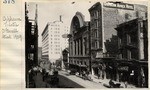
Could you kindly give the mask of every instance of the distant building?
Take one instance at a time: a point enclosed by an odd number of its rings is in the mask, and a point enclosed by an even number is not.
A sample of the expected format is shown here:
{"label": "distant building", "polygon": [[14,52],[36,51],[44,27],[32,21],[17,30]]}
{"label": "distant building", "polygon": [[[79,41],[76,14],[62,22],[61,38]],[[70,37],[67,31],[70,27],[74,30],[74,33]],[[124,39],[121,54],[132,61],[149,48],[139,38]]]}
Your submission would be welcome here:
{"label": "distant building", "polygon": [[59,59],[61,57],[62,53],[61,53],[64,48],[68,47],[68,39],[66,38],[61,37],[65,34],[68,34],[69,32],[69,30],[67,29],[69,29],[61,19],[61,18],[60,16],[60,21],[49,22],[46,26],[43,32],[42,33],[42,59],[49,60],[51,62],[55,62],[55,60]]}
{"label": "distant building", "polygon": [[39,64],[39,60],[40,62],[42,58],[42,47],[38,47],[38,62]]}
{"label": "distant building", "polygon": [[77,70],[79,73],[84,70],[85,71],[86,71],[90,69],[90,48],[89,44],[90,46],[89,40],[90,40],[89,36],[90,34],[89,29],[90,31],[89,25],[89,21],[85,21],[84,18],[83,14],[79,12],[76,12],[75,16],[72,19],[70,30],[70,34],[68,35],[69,39],[69,67]]}
{"label": "distant building", "polygon": [[137,18],[142,18],[145,20],[147,17],[147,7],[143,5],[131,4],[120,2],[111,2],[101,3],[97,2],[89,9],[91,20],[90,24],[91,28],[90,27],[91,39],[90,37],[91,43],[91,54],[92,70],[92,74],[93,74],[97,75],[100,71],[101,73],[100,77],[105,78],[110,79],[110,78],[115,80],[117,79],[116,72],[116,64],[111,62],[115,62],[115,59],[118,58],[118,54],[119,50],[114,50],[118,48],[119,48],[118,43],[117,32],[115,29],[119,24],[130,21]]}
{"label": "distant building", "polygon": [[63,56],[62,61],[62,68],[64,69],[68,69],[69,67],[69,48],[65,48],[62,52],[62,58]]}

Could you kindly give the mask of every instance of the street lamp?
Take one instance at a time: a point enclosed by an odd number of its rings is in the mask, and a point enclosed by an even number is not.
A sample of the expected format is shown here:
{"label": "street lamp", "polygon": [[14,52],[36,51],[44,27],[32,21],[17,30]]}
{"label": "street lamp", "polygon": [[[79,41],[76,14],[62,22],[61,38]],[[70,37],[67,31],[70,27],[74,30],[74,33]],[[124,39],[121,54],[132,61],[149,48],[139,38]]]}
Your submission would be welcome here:
{"label": "street lamp", "polygon": [[81,77],[81,63],[79,63],[79,71],[80,69],[79,74]]}

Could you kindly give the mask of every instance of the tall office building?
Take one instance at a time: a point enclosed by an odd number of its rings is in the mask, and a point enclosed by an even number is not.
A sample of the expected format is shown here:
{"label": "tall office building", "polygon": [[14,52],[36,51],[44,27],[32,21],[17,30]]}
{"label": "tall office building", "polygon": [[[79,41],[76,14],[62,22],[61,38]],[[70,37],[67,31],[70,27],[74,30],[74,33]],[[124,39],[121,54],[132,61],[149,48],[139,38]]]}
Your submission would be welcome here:
{"label": "tall office building", "polygon": [[43,32],[42,33],[42,59],[45,60],[49,60],[51,62],[55,62],[55,60],[60,59],[62,55],[62,50],[66,48],[67,46],[68,48],[68,39],[63,37],[64,35],[69,33],[69,32],[68,28],[69,29],[66,25],[65,27],[66,24],[61,20],[61,15],[60,17],[60,21],[49,22],[46,26]]}
{"label": "tall office building", "polygon": [[[98,2],[92,6],[89,10],[91,19],[91,38],[92,42],[91,49],[95,51],[95,50],[98,51],[94,54],[96,54],[96,57],[102,58],[106,56],[113,56],[112,54],[114,53],[111,53],[115,51],[111,50],[113,51],[108,51],[106,42],[115,36],[117,36],[117,33],[115,29],[117,26],[118,25],[124,22],[126,22],[137,18],[141,18],[146,19],[147,17],[147,7],[143,5],[131,4],[120,2],[112,2],[102,3]],[[105,54],[110,54],[108,55],[103,55]],[[117,42],[116,45],[117,47]]]}
{"label": "tall office building", "polygon": [[[138,74],[144,72],[145,74],[142,75],[148,75],[146,74],[146,69],[141,69],[142,64],[140,64],[140,63],[142,59],[142,63],[145,55],[145,59],[147,54],[142,51],[143,47],[143,45],[146,49],[147,43],[145,40],[145,46],[141,42],[137,50],[141,50],[141,53],[139,54],[134,53],[134,52],[133,48],[131,54],[131,50],[127,50],[130,48],[125,48],[125,51],[121,52],[122,51],[117,48],[120,48],[120,44],[118,43],[126,41],[126,38],[124,38],[125,40],[118,39],[123,37],[118,36],[120,37],[118,38],[117,32],[118,31],[114,29],[119,26],[123,29],[127,29],[122,32],[123,34],[121,35],[127,35],[124,37],[126,37],[131,38],[128,40],[134,39],[129,37],[129,36],[130,35],[123,33],[128,31],[131,32],[136,29],[139,31],[136,27],[139,27],[139,24],[135,24],[140,21],[136,20],[136,19],[140,18],[145,21],[147,18],[147,7],[143,5],[132,4],[120,2],[110,2],[102,3],[98,2],[93,5],[89,10],[91,19],[90,25],[91,27],[90,31],[91,35],[91,53],[92,71],[95,75],[99,73],[100,71],[100,77],[102,78],[111,79],[119,81],[123,81],[120,79],[123,79],[129,83],[131,83],[138,86],[141,86],[140,79],[142,74]],[[133,80],[138,82],[138,83],[130,82],[130,80],[126,76],[132,74],[135,73],[133,77],[134,77],[134,79],[137,77],[136,75],[140,76],[138,78],[139,80]],[[132,33],[131,37],[132,35],[135,39],[137,34],[133,33]],[[134,59],[128,59],[131,55]],[[144,60],[145,66],[147,68],[146,60],[145,62]],[[139,69],[135,70],[137,67],[134,66],[138,66]],[[131,22],[135,22],[131,24],[127,24]],[[122,44],[126,46],[126,42]],[[123,72],[128,72],[124,75]],[[136,62],[136,60],[139,64],[135,64]],[[120,26],[124,23],[123,27]],[[133,27],[131,28],[129,30],[129,27]],[[120,58],[121,54],[123,56]],[[98,71],[99,67],[101,67],[100,70],[99,69]],[[122,31],[118,32],[119,33]],[[130,55],[125,55],[128,54]],[[135,55],[136,57],[133,56]]]}

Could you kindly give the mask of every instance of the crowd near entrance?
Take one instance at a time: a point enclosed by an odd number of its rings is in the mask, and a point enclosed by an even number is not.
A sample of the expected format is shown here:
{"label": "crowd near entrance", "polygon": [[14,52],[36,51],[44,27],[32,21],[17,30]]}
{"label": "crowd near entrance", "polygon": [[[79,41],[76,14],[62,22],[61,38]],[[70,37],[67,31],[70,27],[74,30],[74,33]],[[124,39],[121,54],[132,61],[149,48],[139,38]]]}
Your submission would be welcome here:
{"label": "crowd near entrance", "polygon": [[100,60],[100,61],[95,63],[95,62],[93,63],[92,68],[93,75],[95,75],[100,79],[110,79],[115,81],[122,82],[126,83],[131,84],[137,87],[148,87],[148,66],[149,65],[145,64],[144,65],[138,62],[133,62],[135,63],[128,61],[122,61],[122,62],[117,60],[109,59],[110,60],[103,59],[105,60]]}

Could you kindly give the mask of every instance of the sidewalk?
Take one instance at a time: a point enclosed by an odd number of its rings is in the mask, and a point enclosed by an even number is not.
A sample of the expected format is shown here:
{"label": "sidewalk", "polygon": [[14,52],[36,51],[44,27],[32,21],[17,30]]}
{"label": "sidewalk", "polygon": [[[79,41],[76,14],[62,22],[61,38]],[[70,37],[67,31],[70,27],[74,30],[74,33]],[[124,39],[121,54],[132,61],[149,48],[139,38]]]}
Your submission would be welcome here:
{"label": "sidewalk", "polygon": [[[109,85],[109,83],[110,79],[98,79],[97,76],[93,75],[92,75],[91,79],[92,78],[94,82],[100,83],[104,85],[105,83],[105,85]],[[115,83],[120,83],[121,85],[121,87],[125,88],[125,86],[124,82],[122,82],[112,81]],[[127,88],[138,88],[134,86],[135,85],[127,84]]]}
{"label": "sidewalk", "polygon": [[47,88],[51,86],[47,83],[43,81],[43,77],[41,73],[39,71],[36,76],[33,77],[35,82],[35,87],[38,88]]}

